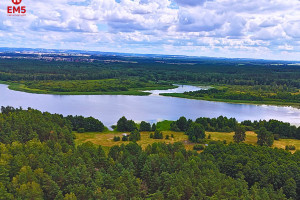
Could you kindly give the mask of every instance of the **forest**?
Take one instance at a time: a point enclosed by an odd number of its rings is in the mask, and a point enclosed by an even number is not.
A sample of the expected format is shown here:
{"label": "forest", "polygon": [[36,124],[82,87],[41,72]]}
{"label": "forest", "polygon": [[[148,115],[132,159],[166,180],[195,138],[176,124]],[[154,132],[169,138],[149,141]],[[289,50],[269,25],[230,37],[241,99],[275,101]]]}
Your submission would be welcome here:
{"label": "forest", "polygon": [[[257,146],[241,143],[227,143],[212,141],[201,151],[192,151],[185,149],[183,143],[154,143],[143,148],[134,141],[139,139],[138,129],[155,131],[157,126],[151,126],[146,122],[138,125],[124,117],[118,121],[116,128],[125,131],[130,130],[135,138],[128,145],[114,146],[105,152],[103,147],[89,142],[76,145],[74,131],[83,128],[92,131],[101,131],[105,129],[99,120],[80,116],[64,116],[36,110],[30,108],[26,110],[9,107],[2,107],[0,115],[0,199],[55,199],[59,200],[88,199],[181,199],[258,199],[265,200],[300,199],[300,151],[292,153],[283,149],[271,148],[266,145]],[[295,136],[282,133],[287,128],[293,130],[293,126],[276,121],[243,122],[238,124],[234,118],[221,117],[212,119],[198,118],[195,122],[182,117],[173,123],[172,127],[183,130],[188,134],[203,133],[203,129],[211,128],[221,130],[228,129],[237,130],[236,126],[242,126],[249,129],[265,129],[275,134],[279,134],[283,137],[298,137],[298,128]],[[199,134],[199,138],[204,136]]]}
{"label": "forest", "polygon": [[36,93],[74,94],[86,92],[101,94],[119,92],[115,94],[128,94],[147,95],[139,91],[149,89],[163,89],[172,88],[173,83],[212,86],[214,89],[207,91],[188,92],[184,94],[165,94],[163,95],[210,100],[274,104],[291,105],[297,106],[300,102],[300,68],[295,65],[281,64],[275,65],[270,62],[264,61],[246,61],[236,60],[232,61],[207,59],[197,59],[199,60],[175,58],[177,59],[135,57],[128,58],[124,57],[113,58],[131,62],[105,62],[101,60],[112,59],[112,57],[104,57],[92,63],[78,62],[48,61],[24,59],[0,59],[0,81],[5,81],[9,84],[11,89],[20,90]]}

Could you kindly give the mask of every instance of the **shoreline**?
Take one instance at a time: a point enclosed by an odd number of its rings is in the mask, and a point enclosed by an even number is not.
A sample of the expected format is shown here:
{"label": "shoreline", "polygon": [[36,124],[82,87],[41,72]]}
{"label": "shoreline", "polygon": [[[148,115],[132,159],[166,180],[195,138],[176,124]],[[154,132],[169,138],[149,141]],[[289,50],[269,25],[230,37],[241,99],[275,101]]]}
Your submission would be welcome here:
{"label": "shoreline", "polygon": [[124,95],[143,96],[147,96],[151,94],[150,92],[145,92],[143,91],[150,90],[164,90],[177,88],[177,86],[164,86],[156,87],[140,88],[130,89],[127,91],[121,91],[101,92],[60,92],[50,91],[35,89],[27,88],[24,84],[11,82],[5,81],[0,81],[0,84],[3,84],[8,85],[8,89],[15,91],[17,91],[35,94],[43,94],[62,95]]}
{"label": "shoreline", "polygon": [[285,107],[291,107],[296,109],[300,109],[300,104],[298,103],[286,102],[266,101],[254,101],[238,100],[220,99],[205,98],[197,97],[193,97],[185,95],[182,93],[161,93],[160,96],[171,97],[177,98],[181,98],[195,100],[199,100],[217,102],[230,103],[234,104],[257,105],[276,106]]}
{"label": "shoreline", "polygon": [[[64,95],[119,95],[142,96],[149,96],[153,93],[147,91],[150,90],[165,90],[178,88],[178,84],[174,84],[172,88],[172,86],[151,87],[147,88],[140,88],[132,89],[127,91],[95,92],[60,92],[48,91],[36,89],[27,88],[24,84],[11,82],[7,81],[0,81],[0,84],[8,85],[8,89],[15,91],[17,91],[35,94],[41,94]],[[159,93],[158,97],[159,96],[168,97],[181,98],[195,100],[199,100],[217,102],[230,103],[234,104],[255,105],[280,106],[281,107],[291,107],[296,109],[300,109],[300,103],[287,102],[265,101],[254,101],[240,100],[218,99],[207,98],[197,97],[193,97],[186,95],[182,93]],[[201,86],[203,87],[211,87],[213,86]],[[192,85],[195,86],[202,87],[197,85]]]}

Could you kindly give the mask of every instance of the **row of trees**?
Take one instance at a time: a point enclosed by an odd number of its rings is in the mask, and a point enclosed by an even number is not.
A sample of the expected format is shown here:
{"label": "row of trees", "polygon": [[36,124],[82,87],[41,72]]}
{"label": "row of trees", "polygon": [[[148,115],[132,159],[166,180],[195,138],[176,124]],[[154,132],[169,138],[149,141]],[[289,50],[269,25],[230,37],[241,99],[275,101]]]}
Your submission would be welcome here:
{"label": "row of trees", "polygon": [[102,132],[105,128],[102,122],[97,119],[96,119],[92,117],[88,117],[86,118],[82,116],[75,116],[69,115],[65,118],[71,122],[72,128],[74,131],[85,132]]}
{"label": "row of trees", "polygon": [[246,120],[240,123],[248,130],[258,130],[262,127],[266,128],[266,129],[272,133],[278,138],[291,138],[300,139],[300,127],[297,128],[296,126],[292,125],[289,123],[287,123],[272,119],[268,121],[264,120],[254,121]]}

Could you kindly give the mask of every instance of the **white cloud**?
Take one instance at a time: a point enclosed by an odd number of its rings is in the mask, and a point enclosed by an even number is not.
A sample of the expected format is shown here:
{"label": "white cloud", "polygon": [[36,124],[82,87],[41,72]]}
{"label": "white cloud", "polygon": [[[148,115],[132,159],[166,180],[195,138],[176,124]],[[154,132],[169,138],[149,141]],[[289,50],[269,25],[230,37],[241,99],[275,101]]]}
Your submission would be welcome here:
{"label": "white cloud", "polygon": [[281,57],[285,59],[299,59],[300,43],[300,1],[296,0],[176,0],[120,0],[120,4],[113,0],[50,0],[46,1],[30,0],[23,0],[22,5],[27,6],[27,17],[11,17],[6,15],[6,6],[11,4],[11,0],[6,0],[0,6],[0,41],[3,46],[57,48],[81,48],[105,51],[121,51],[143,53],[164,53],[197,55],[251,57],[261,57],[276,58]]}

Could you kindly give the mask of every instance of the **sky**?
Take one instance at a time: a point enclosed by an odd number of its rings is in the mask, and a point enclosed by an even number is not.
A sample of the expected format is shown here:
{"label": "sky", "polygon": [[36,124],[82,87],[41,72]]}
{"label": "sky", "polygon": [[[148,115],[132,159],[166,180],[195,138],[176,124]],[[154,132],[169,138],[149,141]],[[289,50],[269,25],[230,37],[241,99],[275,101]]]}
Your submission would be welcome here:
{"label": "sky", "polygon": [[92,50],[108,52],[137,53],[200,56],[237,58],[255,58],[285,60],[300,60],[300,0],[294,0],[23,0],[20,6],[26,6],[26,16],[7,16],[7,6],[13,6],[11,0],[2,0],[0,6],[0,47],[15,47],[61,49]]}

